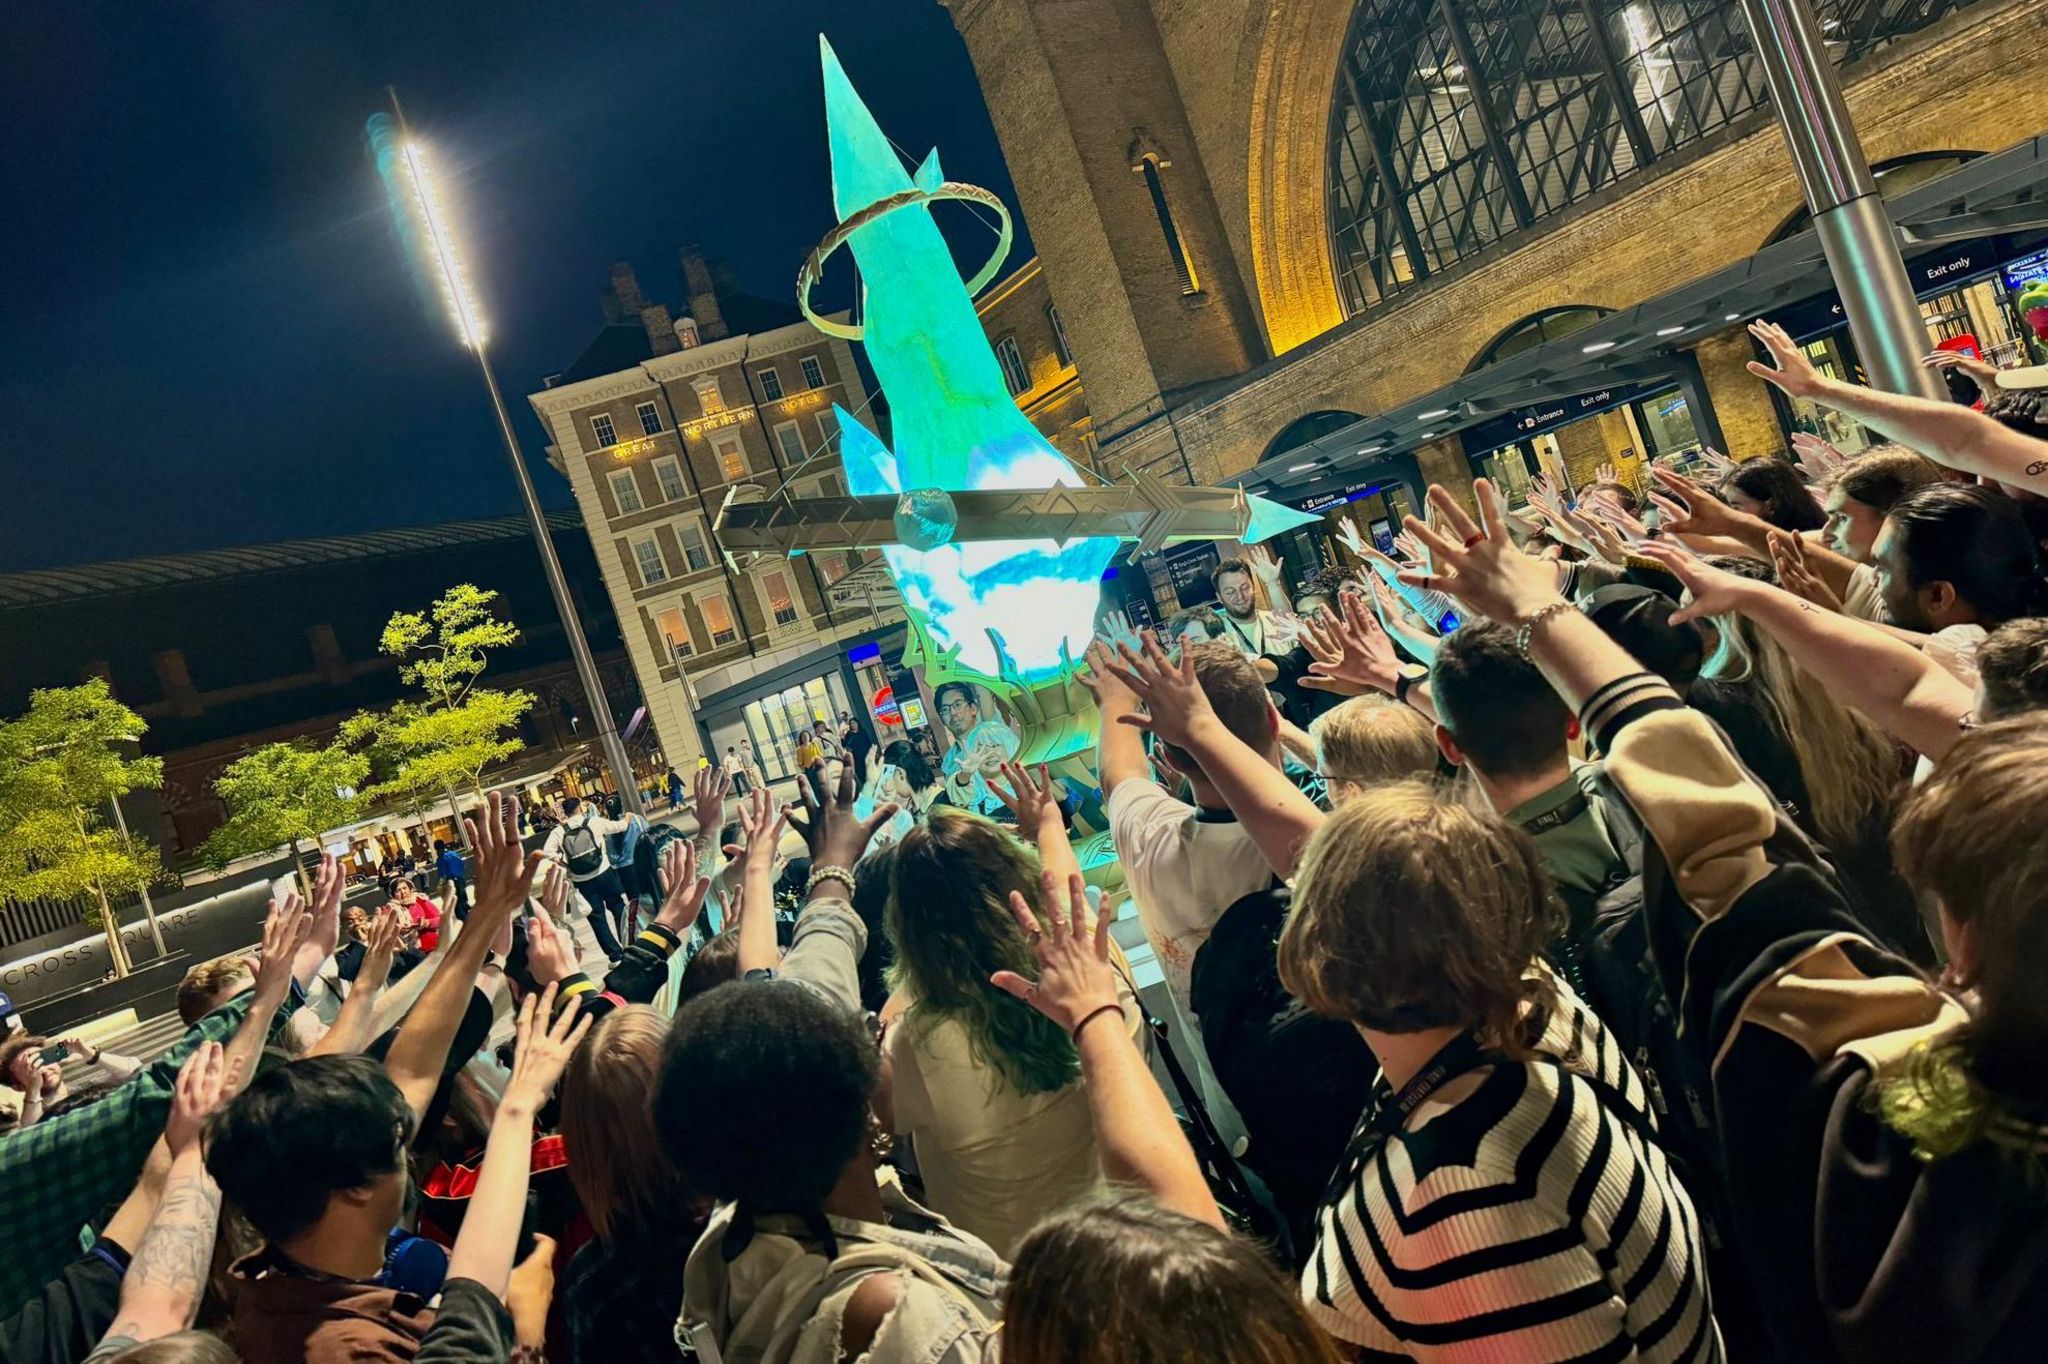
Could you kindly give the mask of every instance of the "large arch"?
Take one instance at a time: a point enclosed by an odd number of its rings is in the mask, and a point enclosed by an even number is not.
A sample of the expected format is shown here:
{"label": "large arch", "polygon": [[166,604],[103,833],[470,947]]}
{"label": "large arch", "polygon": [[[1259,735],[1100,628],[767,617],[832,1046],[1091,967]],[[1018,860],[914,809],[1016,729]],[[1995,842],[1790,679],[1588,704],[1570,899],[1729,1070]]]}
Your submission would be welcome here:
{"label": "large arch", "polygon": [[1272,7],[1263,26],[1251,87],[1246,184],[1253,274],[1271,354],[1278,356],[1339,325],[1345,316],[1338,297],[1328,234],[1327,187],[1329,112],[1335,91],[1341,46],[1355,7],[1354,0],[1290,0]]}

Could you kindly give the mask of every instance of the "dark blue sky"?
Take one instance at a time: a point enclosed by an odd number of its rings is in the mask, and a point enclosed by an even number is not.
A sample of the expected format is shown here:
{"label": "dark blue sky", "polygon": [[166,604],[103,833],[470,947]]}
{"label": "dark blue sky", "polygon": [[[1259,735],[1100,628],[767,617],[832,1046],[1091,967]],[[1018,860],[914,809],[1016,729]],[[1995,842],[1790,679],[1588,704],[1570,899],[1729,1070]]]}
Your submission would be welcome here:
{"label": "dark blue sky", "polygon": [[[594,332],[610,262],[631,260],[650,298],[677,303],[676,248],[689,239],[731,259],[748,291],[786,300],[801,258],[832,223],[815,39],[825,31],[887,132],[918,155],[938,140],[949,177],[987,185],[1015,203],[966,53],[938,0],[702,0],[564,5],[555,0],[359,0],[351,4],[114,5],[24,6],[0,61],[0,199],[10,207],[0,258],[0,392],[5,470],[0,489],[0,571],[508,513],[518,504],[471,360],[412,290],[364,144],[363,124],[395,83],[461,214],[499,371],[546,499],[566,505],[567,486],[539,461],[540,433],[523,396],[576,357]],[[988,231],[966,221],[956,234],[962,256],[987,250]]]}

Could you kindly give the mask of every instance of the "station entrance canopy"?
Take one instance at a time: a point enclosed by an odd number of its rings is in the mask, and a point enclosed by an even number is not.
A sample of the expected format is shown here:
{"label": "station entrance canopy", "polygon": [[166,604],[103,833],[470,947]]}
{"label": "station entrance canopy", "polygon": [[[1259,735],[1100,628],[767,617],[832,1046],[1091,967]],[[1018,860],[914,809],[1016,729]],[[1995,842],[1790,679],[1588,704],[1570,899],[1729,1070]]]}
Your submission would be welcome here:
{"label": "station entrance canopy", "polygon": [[[1355,482],[1363,470],[1450,434],[1490,435],[1504,419],[1532,408],[1557,407],[1561,416],[1585,395],[1671,379],[1685,349],[1731,326],[1830,295],[1833,286],[1820,241],[1810,228],[1711,274],[1553,340],[1480,368],[1388,412],[1367,417],[1283,451],[1242,474],[1237,482],[1268,497],[1295,505]],[[1909,264],[1943,246],[2048,230],[2048,134],[1972,161],[1887,201]]]}

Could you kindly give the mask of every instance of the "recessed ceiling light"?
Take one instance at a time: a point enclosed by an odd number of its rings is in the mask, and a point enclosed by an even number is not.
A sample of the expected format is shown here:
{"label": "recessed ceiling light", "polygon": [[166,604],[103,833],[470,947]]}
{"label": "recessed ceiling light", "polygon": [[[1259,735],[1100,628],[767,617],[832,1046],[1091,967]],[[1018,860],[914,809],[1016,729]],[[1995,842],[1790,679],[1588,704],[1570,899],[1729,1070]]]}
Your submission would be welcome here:
{"label": "recessed ceiling light", "polygon": [[1618,342],[1612,341],[1599,341],[1582,345],[1582,353],[1590,355],[1600,353],[1614,348]]}
{"label": "recessed ceiling light", "polygon": [[1386,448],[1384,443],[1376,443],[1360,448],[1357,452],[1360,456],[1373,454],[1381,451]]}
{"label": "recessed ceiling light", "polygon": [[1656,335],[1662,337],[1677,335],[1683,332],[1686,328],[1682,326],[1667,326],[1657,330]]}
{"label": "recessed ceiling light", "polygon": [[1451,415],[1451,409],[1434,409],[1418,414],[1418,421],[1429,421]]}
{"label": "recessed ceiling light", "polygon": [[1423,440],[1427,440],[1433,438],[1439,434],[1437,431],[1425,431],[1421,432],[1418,438]]}
{"label": "recessed ceiling light", "polygon": [[1734,322],[1740,320],[1743,315],[1739,312],[1732,312],[1724,315],[1724,321]]}
{"label": "recessed ceiling light", "polygon": [[1316,468],[1321,461],[1312,460],[1306,462],[1290,465],[1288,472],[1293,473],[1300,473]]}

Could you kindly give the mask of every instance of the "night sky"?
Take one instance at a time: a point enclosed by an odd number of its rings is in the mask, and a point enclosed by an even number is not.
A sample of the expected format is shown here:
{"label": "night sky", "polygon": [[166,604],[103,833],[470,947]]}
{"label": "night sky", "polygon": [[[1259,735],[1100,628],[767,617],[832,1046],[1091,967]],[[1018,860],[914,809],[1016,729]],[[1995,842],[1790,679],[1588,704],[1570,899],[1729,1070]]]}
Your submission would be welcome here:
{"label": "night sky", "polygon": [[[5,481],[0,496],[0,572],[503,514],[518,504],[473,363],[412,287],[364,143],[363,124],[395,83],[462,222],[499,372],[546,501],[568,505],[568,485],[541,462],[541,431],[523,397],[576,358],[602,321],[597,301],[613,260],[632,261],[650,300],[679,304],[676,248],[689,239],[732,261],[747,291],[787,301],[799,261],[832,224],[816,38],[825,31],[887,132],[918,156],[938,140],[948,177],[986,185],[1016,205],[965,49],[938,0],[700,0],[566,5],[525,0],[358,0],[357,4],[67,5],[16,13],[0,67],[0,179],[8,209],[0,281],[7,322],[0,339]],[[940,210],[961,257],[980,261],[993,241],[986,227]],[[846,298],[850,274],[841,256],[823,302]]]}

